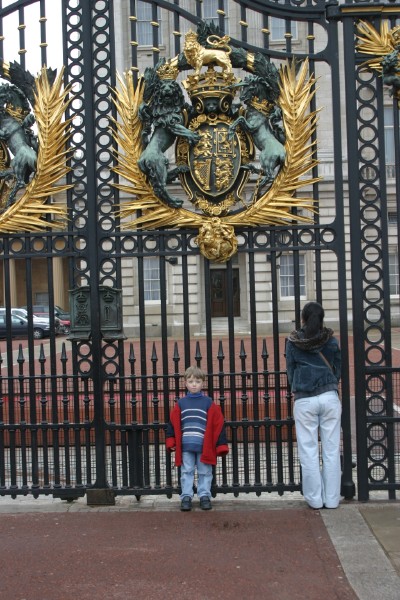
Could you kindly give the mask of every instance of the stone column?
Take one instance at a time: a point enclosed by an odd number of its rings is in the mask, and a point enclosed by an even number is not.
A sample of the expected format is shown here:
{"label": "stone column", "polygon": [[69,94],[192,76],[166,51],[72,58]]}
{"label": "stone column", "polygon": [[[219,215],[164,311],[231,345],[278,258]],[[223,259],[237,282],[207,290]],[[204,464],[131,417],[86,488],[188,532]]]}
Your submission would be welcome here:
{"label": "stone column", "polygon": [[60,257],[53,257],[53,273],[54,295],[54,301],[55,305],[59,306],[65,309],[65,301],[66,303],[65,294],[64,278],[63,265],[63,259]]}
{"label": "stone column", "polygon": [[10,297],[11,307],[18,307],[17,300],[18,297],[17,292],[17,287],[16,266],[15,259],[9,259],[9,281]]}

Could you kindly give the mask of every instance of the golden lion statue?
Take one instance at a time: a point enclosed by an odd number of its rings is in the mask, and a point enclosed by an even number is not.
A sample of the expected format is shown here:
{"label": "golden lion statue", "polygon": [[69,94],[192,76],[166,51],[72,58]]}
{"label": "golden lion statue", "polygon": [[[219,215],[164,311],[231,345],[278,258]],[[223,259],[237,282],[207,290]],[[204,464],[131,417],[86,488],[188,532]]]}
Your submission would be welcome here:
{"label": "golden lion statue", "polygon": [[204,48],[198,41],[197,34],[190,30],[185,37],[185,42],[183,50],[186,59],[195,71],[194,75],[199,76],[202,66],[212,64],[222,67],[224,73],[232,73],[232,66],[230,56],[231,49],[228,45],[230,38],[227,36],[221,37],[214,35],[208,37],[207,42],[214,48]]}

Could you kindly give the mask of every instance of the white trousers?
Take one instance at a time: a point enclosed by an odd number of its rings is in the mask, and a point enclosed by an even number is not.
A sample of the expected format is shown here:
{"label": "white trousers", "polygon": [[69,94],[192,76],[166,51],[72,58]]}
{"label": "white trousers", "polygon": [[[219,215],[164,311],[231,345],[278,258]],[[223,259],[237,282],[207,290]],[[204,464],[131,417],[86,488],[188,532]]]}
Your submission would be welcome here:
{"label": "white trousers", "polygon": [[[302,470],[302,489],[304,498],[312,508],[320,508],[324,505],[328,508],[337,508],[340,498],[341,476],[340,449],[341,415],[341,404],[336,391],[329,391],[320,395],[299,399],[294,402],[294,414],[299,458]],[[319,436],[321,441],[322,463],[322,469],[319,452]]]}

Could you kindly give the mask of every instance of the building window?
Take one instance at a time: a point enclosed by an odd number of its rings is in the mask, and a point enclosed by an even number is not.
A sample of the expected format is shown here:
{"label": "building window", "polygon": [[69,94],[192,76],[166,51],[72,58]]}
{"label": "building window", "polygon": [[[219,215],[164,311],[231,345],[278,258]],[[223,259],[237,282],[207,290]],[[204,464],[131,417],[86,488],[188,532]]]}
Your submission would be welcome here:
{"label": "building window", "polygon": [[[153,20],[152,5],[141,0],[137,0],[136,6],[137,24],[137,37],[139,46],[153,46],[153,27],[151,23]],[[158,29],[159,42],[161,45],[161,25]],[[157,21],[160,25],[160,13],[158,7],[157,12]]]}
{"label": "building window", "polygon": [[[203,17],[202,17],[205,22],[209,23],[213,22],[217,27],[219,24],[219,15],[218,11],[220,10],[219,1],[217,0],[203,0]],[[225,33],[228,33],[227,17],[225,17]],[[226,3],[224,1],[223,9],[226,13]]]}
{"label": "building window", "polygon": [[386,174],[388,178],[395,178],[396,174],[395,171],[395,149],[394,122],[393,107],[384,107],[384,133],[385,145],[386,167]]}
{"label": "building window", "polygon": [[390,295],[399,295],[399,271],[398,258],[398,254],[393,252],[389,254],[389,281]]}
{"label": "building window", "polygon": [[254,11],[248,10],[246,13],[246,18],[248,26],[247,33],[247,39],[251,42],[253,46],[262,46],[264,40],[262,31],[263,27],[263,17],[261,14]]}
{"label": "building window", "polygon": [[291,22],[287,24],[286,20],[274,17],[270,17],[270,23],[271,41],[277,42],[285,40],[285,37],[288,33],[291,34],[292,39],[298,39],[297,26],[297,22]]}
{"label": "building window", "polygon": [[300,293],[301,298],[306,296],[305,271],[305,255],[298,255],[299,271],[299,280],[296,286],[293,255],[285,254],[280,257],[280,292],[281,298],[292,298],[295,296],[295,292]]}
{"label": "building window", "polygon": [[395,212],[388,212],[388,221],[389,225],[397,225],[397,213]]}
{"label": "building window", "polygon": [[48,305],[49,303],[49,296],[48,292],[39,292],[35,293],[35,303],[38,304]]}
{"label": "building window", "polygon": [[144,277],[143,281],[144,293],[144,298],[146,302],[159,302],[161,298],[160,285],[160,276],[159,261],[157,257],[146,257],[143,262],[144,270]]}

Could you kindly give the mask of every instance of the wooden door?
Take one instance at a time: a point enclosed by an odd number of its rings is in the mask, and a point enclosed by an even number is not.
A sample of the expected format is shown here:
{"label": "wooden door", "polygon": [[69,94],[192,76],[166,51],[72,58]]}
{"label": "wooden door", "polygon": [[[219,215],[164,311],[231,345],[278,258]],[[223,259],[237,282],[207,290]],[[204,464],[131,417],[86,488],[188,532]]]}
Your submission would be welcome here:
{"label": "wooden door", "polygon": [[[211,316],[215,318],[228,316],[228,300],[229,288],[226,269],[211,269]],[[240,316],[240,296],[239,273],[239,269],[232,269],[233,301],[233,312],[236,317]]]}

